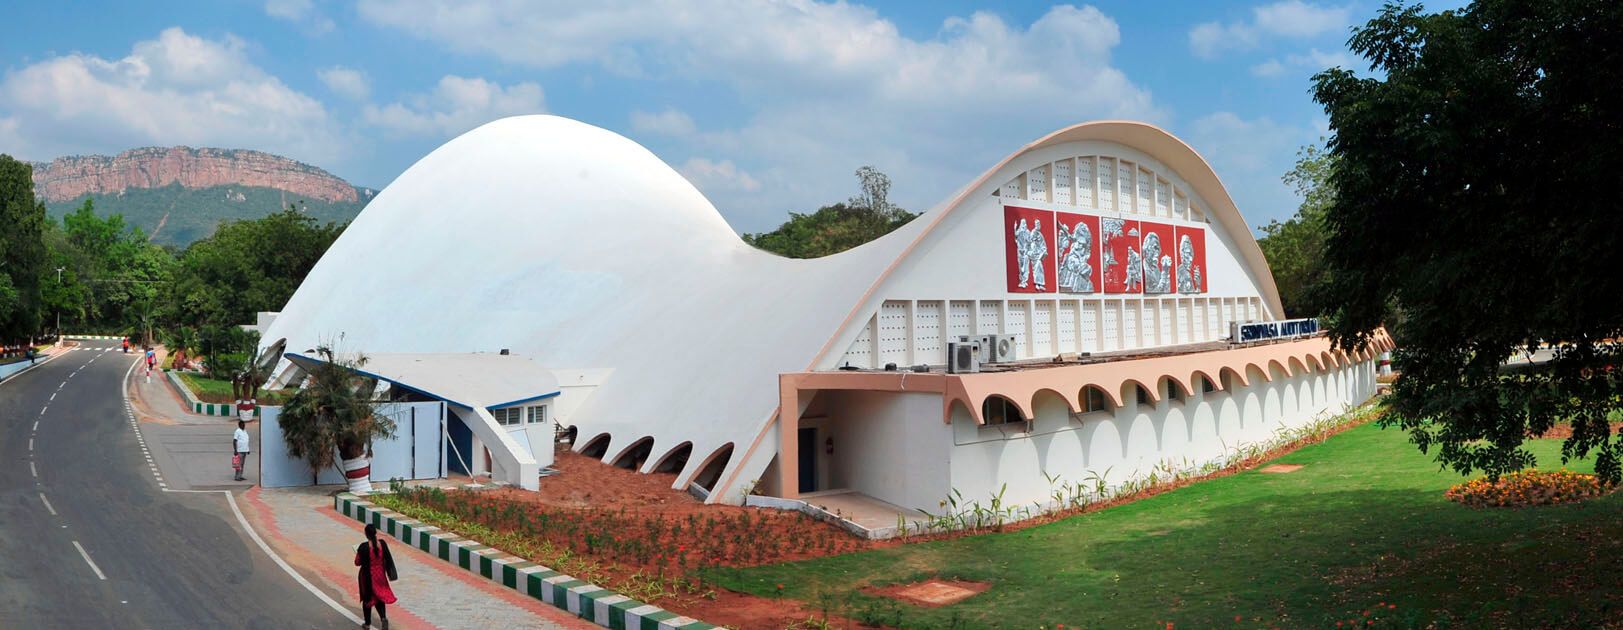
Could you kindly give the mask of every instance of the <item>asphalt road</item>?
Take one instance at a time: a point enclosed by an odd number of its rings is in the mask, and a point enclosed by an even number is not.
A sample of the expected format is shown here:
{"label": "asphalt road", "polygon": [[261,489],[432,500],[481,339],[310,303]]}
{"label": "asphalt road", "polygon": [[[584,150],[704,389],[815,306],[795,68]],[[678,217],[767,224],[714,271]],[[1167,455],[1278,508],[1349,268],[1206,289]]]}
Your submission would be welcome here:
{"label": "asphalt road", "polygon": [[119,383],[138,354],[124,354],[105,342],[92,342],[0,384],[0,628],[150,627],[155,628],[332,628],[352,625],[289,577],[242,532],[223,495],[162,492],[153,479],[125,412]]}

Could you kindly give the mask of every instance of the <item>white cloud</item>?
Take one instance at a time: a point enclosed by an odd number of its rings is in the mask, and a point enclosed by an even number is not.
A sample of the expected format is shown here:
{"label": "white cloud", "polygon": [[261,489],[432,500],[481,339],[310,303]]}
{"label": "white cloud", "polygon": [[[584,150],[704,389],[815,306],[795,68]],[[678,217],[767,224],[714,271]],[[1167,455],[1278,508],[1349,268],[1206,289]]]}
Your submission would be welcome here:
{"label": "white cloud", "polygon": [[668,109],[661,112],[653,113],[638,111],[631,112],[630,117],[632,131],[679,137],[693,134],[696,129],[694,122],[686,113],[673,109]]}
{"label": "white cloud", "polygon": [[1197,25],[1189,31],[1188,38],[1192,53],[1203,58],[1215,58],[1225,51],[1257,48],[1265,38],[1274,37],[1299,39],[1313,37],[1342,28],[1350,23],[1351,15],[1350,7],[1311,4],[1298,0],[1282,0],[1274,3],[1253,7],[1250,20],[1226,23],[1210,22]]}
{"label": "white cloud", "polygon": [[0,84],[0,131],[6,131],[13,151],[43,160],[62,154],[118,151],[136,146],[184,144],[255,148],[318,163],[335,159],[341,152],[340,134],[321,102],[293,89],[250,62],[244,54],[245,43],[231,35],[215,41],[192,35],[177,27],[163,30],[156,39],[137,42],[128,56],[115,60],[82,53],[53,57],[8,73]]}
{"label": "white cloud", "polygon": [[1324,52],[1315,48],[1304,54],[1289,54],[1282,59],[1276,58],[1268,60],[1251,68],[1253,74],[1260,77],[1275,77],[1282,76],[1291,71],[1313,74],[1332,67],[1352,68],[1360,64],[1360,59],[1345,51]]}
{"label": "white cloud", "polygon": [[799,0],[769,3],[740,0],[607,0],[595,3],[416,0],[396,2],[360,0],[360,18],[459,51],[539,68],[587,64],[639,80],[705,82],[721,86],[745,108],[740,122],[728,129],[687,131],[692,120],[656,112],[631,115],[631,131],[680,139],[665,158],[674,163],[700,156],[727,158],[759,184],[710,195],[740,230],[775,226],[787,210],[807,211],[854,193],[853,169],[868,163],[887,171],[897,183],[892,197],[916,210],[933,203],[1024,142],[1068,124],[1102,117],[1164,118],[1149,93],[1114,66],[1111,55],[1121,38],[1117,23],[1094,7],[1055,6],[1030,25],[1011,24],[988,12],[946,19],[933,37],[909,38],[867,6]]}
{"label": "white cloud", "polygon": [[506,87],[484,79],[445,75],[431,92],[411,96],[404,100],[381,106],[367,104],[362,113],[363,120],[368,124],[403,135],[428,136],[446,138],[460,134],[492,120],[512,115],[542,113],[546,111],[543,90],[534,82],[520,82]]}
{"label": "white cloud", "polygon": [[677,170],[698,188],[707,193],[731,191],[735,190],[753,192],[760,188],[760,183],[748,173],[739,168],[730,160],[713,161],[708,159],[695,157],[684,162]]}
{"label": "white cloud", "polygon": [[1296,126],[1279,123],[1266,116],[1248,120],[1232,112],[1218,111],[1197,119],[1188,126],[1187,139],[1208,160],[1227,188],[1242,204],[1239,209],[1253,227],[1275,219],[1283,219],[1294,213],[1298,200],[1292,191],[1281,182],[1281,176],[1291,168],[1298,148],[1315,140],[1319,135],[1311,125]]}
{"label": "white cloud", "polygon": [[332,92],[350,100],[363,101],[370,96],[370,83],[364,74],[357,70],[341,66],[328,67],[317,72],[318,77]]}
{"label": "white cloud", "polygon": [[299,24],[311,32],[317,34],[327,33],[335,29],[336,25],[334,21],[319,12],[316,8],[312,0],[267,0],[264,5],[264,10],[267,15]]}

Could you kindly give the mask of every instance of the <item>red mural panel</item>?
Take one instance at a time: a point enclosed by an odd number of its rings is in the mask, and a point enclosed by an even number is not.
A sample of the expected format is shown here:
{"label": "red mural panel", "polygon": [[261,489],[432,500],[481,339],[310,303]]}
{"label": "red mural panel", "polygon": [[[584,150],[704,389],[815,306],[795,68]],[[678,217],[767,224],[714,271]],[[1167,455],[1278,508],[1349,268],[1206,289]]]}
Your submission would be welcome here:
{"label": "red mural panel", "polygon": [[1099,291],[1102,283],[1099,248],[1100,220],[1097,216],[1058,212],[1056,216],[1057,225],[1057,273],[1058,291],[1068,293],[1095,293]]}
{"label": "red mural panel", "polygon": [[1019,293],[1051,293],[1055,291],[1057,245],[1055,240],[1054,215],[1052,211],[1006,206],[1003,230],[1006,242],[1007,291]]}
{"label": "red mural panel", "polygon": [[1175,292],[1173,277],[1175,263],[1174,229],[1171,224],[1140,222],[1144,289],[1144,294],[1165,294]]}
{"label": "red mural panel", "polygon": [[1103,290],[1109,294],[1134,294],[1143,292],[1143,270],[1140,252],[1140,229],[1138,221],[1109,217],[1100,218],[1100,232],[1099,236],[1102,258]]}
{"label": "red mural panel", "polygon": [[1197,227],[1178,227],[1174,230],[1177,240],[1175,282],[1178,293],[1205,293],[1207,289],[1207,270],[1205,264],[1205,229]]}

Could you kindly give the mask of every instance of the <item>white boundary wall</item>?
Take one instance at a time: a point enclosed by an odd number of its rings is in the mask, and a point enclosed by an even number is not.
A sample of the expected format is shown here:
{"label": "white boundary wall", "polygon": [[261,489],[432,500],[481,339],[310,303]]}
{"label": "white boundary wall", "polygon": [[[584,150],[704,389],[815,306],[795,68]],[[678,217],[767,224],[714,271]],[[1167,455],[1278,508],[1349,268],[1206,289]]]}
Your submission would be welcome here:
{"label": "white boundary wall", "polygon": [[[444,402],[420,402],[416,403],[391,403],[380,407],[379,412],[394,419],[397,425],[396,436],[390,440],[374,442],[371,478],[374,482],[384,482],[395,477],[413,479],[440,478],[445,476],[445,442],[442,438],[445,415]],[[261,426],[259,442],[255,446],[260,464],[260,485],[267,488],[319,485],[340,485],[346,482],[334,467],[321,470],[313,484],[308,464],[288,454],[279,422],[281,406],[261,407]]]}

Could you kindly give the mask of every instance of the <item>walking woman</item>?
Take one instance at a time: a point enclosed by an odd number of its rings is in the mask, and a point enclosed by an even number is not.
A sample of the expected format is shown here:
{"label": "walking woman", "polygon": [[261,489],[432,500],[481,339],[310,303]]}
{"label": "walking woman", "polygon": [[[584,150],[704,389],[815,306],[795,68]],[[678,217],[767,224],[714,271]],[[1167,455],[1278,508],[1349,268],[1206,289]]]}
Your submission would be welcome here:
{"label": "walking woman", "polygon": [[362,604],[364,619],[361,627],[370,627],[373,607],[377,610],[382,626],[386,630],[389,626],[386,610],[386,604],[391,604],[397,601],[388,582],[398,577],[394,563],[386,543],[377,538],[377,526],[369,524],[364,528],[367,541],[360,544],[356,551],[355,565],[359,567],[358,576],[359,596]]}

